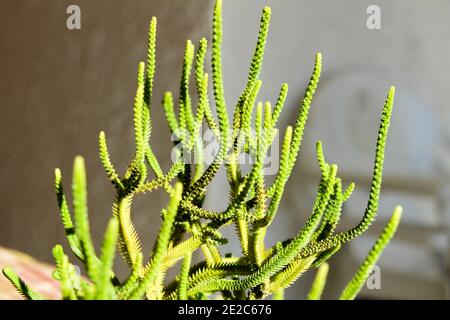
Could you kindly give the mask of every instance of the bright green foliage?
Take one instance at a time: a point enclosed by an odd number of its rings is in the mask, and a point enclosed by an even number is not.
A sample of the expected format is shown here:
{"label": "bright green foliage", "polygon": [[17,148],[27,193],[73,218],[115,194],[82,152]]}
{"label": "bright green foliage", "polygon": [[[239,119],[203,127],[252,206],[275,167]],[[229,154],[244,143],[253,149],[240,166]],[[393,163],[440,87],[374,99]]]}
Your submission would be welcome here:
{"label": "bright green foliage", "polygon": [[152,257],[142,277],[143,278],[136,289],[131,296],[131,298],[138,299],[145,293],[158,274],[161,270],[165,254],[169,245],[172,229],[174,223],[182,193],[182,185],[178,182],[175,186],[174,194],[171,198],[167,209],[164,214],[164,218],[158,237],[154,251],[152,253]]}
{"label": "bright green foliage", "polygon": [[32,300],[42,300],[42,297],[31,289],[29,287],[14,271],[7,267],[5,267],[2,271],[4,275],[13,285],[17,290],[25,299]]}
{"label": "bright green foliage", "polygon": [[70,281],[68,269],[68,257],[64,254],[63,249],[61,245],[56,245],[53,249],[53,255],[55,259],[56,265],[56,269],[53,275],[56,278],[60,281],[62,293],[63,298],[68,299],[72,299],[74,296],[74,289]]}
{"label": "bright green foliage", "polygon": [[79,156],[75,158],[73,170],[73,180],[72,187],[73,203],[76,232],[80,241],[81,246],[87,271],[90,278],[96,278],[97,274],[97,259],[90,234],[87,206],[87,196],[86,177],[84,161],[82,157]]}
{"label": "bright green foliage", "polygon": [[103,240],[100,260],[101,262],[97,278],[98,288],[97,298],[102,300],[110,298],[114,296],[114,288],[111,282],[111,275],[110,270],[112,269],[118,235],[118,231],[119,225],[116,217],[112,217],[109,222]]}
{"label": "bright green foliage", "polygon": [[391,218],[384,229],[371,250],[359,268],[357,272],[345,288],[342,293],[340,297],[341,300],[347,300],[354,299],[363,286],[367,278],[370,274],[374,265],[377,261],[383,251],[394,235],[398,227],[400,220],[402,212],[402,208],[399,206],[397,206],[394,211]]}
{"label": "bright green foliage", "polygon": [[322,293],[324,289],[329,269],[329,265],[327,263],[323,263],[318,269],[313,282],[309,293],[308,294],[308,300],[320,300]]}
{"label": "bright green foliage", "polygon": [[55,188],[58,204],[60,210],[61,218],[69,244],[73,252],[79,259],[84,260],[84,256],[83,252],[81,248],[80,241],[76,233],[69,210],[66,198],[64,194],[62,182],[61,173],[59,169],[55,169]]}
{"label": "bright green foliage", "polygon": [[[75,157],[72,181],[72,209],[67,202],[59,169],[55,169],[55,188],[62,221],[70,249],[84,265],[88,279],[80,276],[60,245],[55,246],[53,253],[56,264],[54,276],[61,284],[62,298],[68,299],[204,299],[216,294],[225,299],[259,299],[271,296],[275,299],[283,299],[285,290],[309,269],[318,269],[308,299],[319,299],[324,289],[328,268],[327,261],[347,242],[363,234],[377,216],[385,149],[394,97],[394,87],[390,89],[383,109],[377,140],[372,183],[367,207],[359,224],[347,231],[336,233],[343,206],[355,187],[351,182],[347,187],[338,175],[338,165],[326,162],[321,141],[317,142],[317,156],[321,177],[310,217],[295,237],[266,248],[265,237],[275,217],[299,153],[307,119],[322,70],[322,54],[316,54],[313,72],[299,106],[295,124],[286,128],[281,149],[279,171],[269,186],[264,173],[264,162],[277,132],[276,125],[286,100],[288,85],[283,83],[275,103],[257,101],[262,84],[259,80],[272,11],[267,7],[263,9],[257,41],[251,61],[246,84],[237,102],[230,125],[223,85],[221,52],[222,34],[222,0],[217,0],[214,10],[211,50],[211,78],[205,71],[204,63],[208,45],[207,39],[201,38],[196,50],[191,41],[187,40],[181,73],[179,100],[176,107],[172,93],[165,92],[162,103],[169,129],[178,139],[172,166],[164,173],[151,147],[151,111],[156,105],[152,98],[156,61],[156,18],[151,19],[146,63],[138,64],[137,86],[133,109],[135,152],[123,175],[118,173],[112,164],[104,131],[99,134],[99,156],[107,176],[116,192],[112,212],[98,256],[92,242],[88,217],[86,174],[83,157]],[[141,242],[133,222],[132,204],[135,197],[164,188],[170,199],[167,207],[160,212],[162,221],[158,237],[149,254],[142,252]],[[343,292],[341,299],[351,299],[355,297],[384,248],[392,237],[400,219],[400,209],[396,209],[391,220],[360,269]],[[226,168],[230,190],[228,206],[223,212],[203,208],[206,190],[222,165]],[[221,227],[234,224],[241,246],[242,256],[222,255],[220,246],[228,241],[221,235]],[[205,146],[200,133],[205,123],[220,146],[213,159],[205,168]],[[40,299],[10,268],[2,271],[26,299]],[[116,248],[129,267],[130,273],[126,279],[118,279],[113,272]],[[167,278],[168,270],[181,262],[181,271],[171,282]],[[252,160],[250,170],[244,170],[238,160],[242,156]],[[212,85],[216,118],[208,95],[209,81]],[[201,252],[205,260],[192,264],[193,252]],[[196,99],[191,99],[191,77],[197,93]]]}
{"label": "bright green foliage", "polygon": [[192,254],[190,253],[189,253],[185,255],[182,265],[180,273],[180,278],[178,284],[178,299],[181,300],[187,300],[188,298],[187,291],[188,293],[189,275]]}

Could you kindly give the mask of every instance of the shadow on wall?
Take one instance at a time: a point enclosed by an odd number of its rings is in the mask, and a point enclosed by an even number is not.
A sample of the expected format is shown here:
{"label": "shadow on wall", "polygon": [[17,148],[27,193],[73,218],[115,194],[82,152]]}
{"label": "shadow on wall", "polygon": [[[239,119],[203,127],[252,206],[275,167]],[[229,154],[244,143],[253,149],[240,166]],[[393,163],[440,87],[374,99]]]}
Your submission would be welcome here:
{"label": "shadow on wall", "polygon": [[[136,83],[137,63],[145,58],[148,26],[152,15],[158,18],[158,45],[153,117],[154,123],[151,141],[164,169],[170,165],[169,132],[163,122],[164,115],[159,103],[165,90],[177,91],[185,42],[189,38],[196,42],[203,36],[209,36],[210,1],[176,0],[167,5],[164,0],[122,2],[117,0],[99,1],[76,1],[81,10],[81,30],[68,30],[66,26],[66,9],[73,2],[63,1],[26,0],[22,1],[5,0],[0,2],[0,96],[2,115],[0,119],[0,147],[2,186],[0,196],[0,245],[16,248],[43,260],[51,260],[51,248],[57,243],[65,243],[63,228],[59,219],[53,188],[53,171],[56,166],[61,168],[66,189],[70,188],[73,157],[78,154],[85,156],[87,165],[90,219],[97,246],[111,212],[113,189],[107,180],[97,155],[97,142],[99,130],[104,130],[108,137],[111,156],[118,169],[123,170],[133,154],[132,108]],[[136,203],[134,208],[136,224],[144,243],[151,244],[159,226],[159,212],[152,209],[163,207],[167,201],[161,193],[155,193]]]}

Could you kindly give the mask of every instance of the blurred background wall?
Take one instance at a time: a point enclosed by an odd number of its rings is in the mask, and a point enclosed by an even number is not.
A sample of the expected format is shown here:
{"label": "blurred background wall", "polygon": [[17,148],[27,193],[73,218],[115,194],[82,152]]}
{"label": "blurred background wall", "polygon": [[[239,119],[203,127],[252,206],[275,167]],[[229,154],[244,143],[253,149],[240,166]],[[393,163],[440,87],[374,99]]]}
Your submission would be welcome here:
{"label": "blurred background wall", "polygon": [[[274,101],[282,81],[290,85],[288,99],[280,123],[281,129],[295,120],[298,106],[313,67],[314,54],[319,51],[324,55],[324,69],[311,112],[299,161],[289,182],[282,206],[268,236],[270,244],[296,234],[310,212],[318,181],[318,169],[314,157],[315,140],[322,139],[327,160],[337,163],[346,182],[355,181],[358,187],[344,210],[341,228],[349,228],[360,220],[367,200],[377,129],[383,102],[390,84],[398,87],[387,151],[383,191],[379,216],[368,234],[349,245],[333,260],[325,297],[335,299],[362,260],[397,203],[404,206],[403,220],[398,234],[379,262],[381,274],[381,290],[363,290],[362,298],[448,298],[449,275],[448,262],[448,227],[450,220],[450,111],[449,107],[450,45],[446,39],[450,29],[448,18],[450,3],[438,0],[428,3],[418,1],[301,1],[225,0],[224,5],[224,30],[223,53],[225,91],[230,110],[243,88],[257,33],[260,14],[264,5],[272,6],[272,21],[262,75],[263,86],[259,99]],[[210,36],[211,1],[135,1],[125,4],[119,1],[75,1],[82,9],[82,30],[70,31],[65,27],[67,1],[7,1],[0,2],[0,99],[2,111],[0,130],[2,190],[0,197],[0,246],[14,247],[47,261],[54,243],[64,241],[52,188],[54,167],[61,167],[68,189],[73,156],[83,154],[87,162],[91,219],[97,242],[109,217],[112,193],[97,157],[97,137],[99,130],[106,130],[113,161],[123,169],[133,152],[131,111],[135,85],[136,65],[145,55],[147,25],[151,16],[158,16],[158,62],[155,100],[159,101],[164,90],[177,92],[182,53],[186,38],[191,38],[195,44],[202,35]],[[144,243],[151,244],[160,219],[152,208],[163,206],[166,199],[162,193],[153,193],[135,204],[137,226]],[[165,168],[170,165],[168,135],[160,109],[155,107],[152,143]],[[222,209],[226,204],[223,173],[209,191],[206,206]],[[375,3],[381,8],[381,30],[368,30],[366,7]],[[302,299],[309,286],[311,273],[287,292],[287,298]],[[225,250],[236,251],[236,243],[232,242]]]}

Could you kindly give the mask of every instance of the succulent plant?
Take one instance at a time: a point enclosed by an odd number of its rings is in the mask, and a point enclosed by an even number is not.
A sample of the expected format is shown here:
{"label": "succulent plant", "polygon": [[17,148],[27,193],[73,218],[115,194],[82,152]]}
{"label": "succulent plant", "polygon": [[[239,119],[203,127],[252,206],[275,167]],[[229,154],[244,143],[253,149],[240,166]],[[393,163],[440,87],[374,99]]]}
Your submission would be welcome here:
{"label": "succulent plant", "polygon": [[[84,265],[87,277],[79,276],[60,243],[52,250],[57,265],[53,277],[60,282],[63,299],[206,299],[214,295],[226,299],[261,299],[271,295],[276,299],[282,298],[284,290],[309,269],[318,269],[308,299],[319,299],[323,291],[328,270],[327,260],[337,253],[341,246],[364,233],[376,216],[381,187],[384,153],[394,98],[394,87],[390,88],[382,112],[376,146],[374,170],[368,203],[360,222],[348,231],[336,232],[344,202],[349,198],[354,188],[353,182],[346,187],[338,176],[338,166],[325,161],[321,141],[317,142],[317,156],[321,177],[311,214],[297,235],[267,248],[264,239],[277,212],[286,184],[294,169],[301,145],[305,125],[322,69],[322,55],[316,54],[314,69],[299,108],[295,125],[286,127],[281,149],[279,170],[273,182],[268,184],[264,171],[264,161],[277,133],[276,125],[286,99],[288,86],[283,83],[273,108],[269,102],[256,102],[261,83],[259,79],[271,14],[270,8],[264,8],[258,36],[245,87],[237,102],[231,123],[227,112],[222,77],[221,45],[222,39],[222,0],[217,0],[214,11],[212,42],[211,77],[203,70],[208,43],[205,38],[201,38],[196,51],[191,41],[187,41],[183,64],[177,113],[172,93],[165,93],[162,103],[170,130],[176,138],[173,163],[168,171],[164,173],[151,147],[151,110],[157,106],[152,97],[154,83],[157,21],[155,17],[150,22],[147,62],[138,63],[137,90],[134,103],[134,127],[136,151],[123,175],[118,174],[110,159],[105,133],[100,131],[99,139],[100,159],[115,191],[115,199],[100,251],[94,249],[88,217],[86,175],[83,157],[77,156],[74,162],[72,184],[72,209],[66,199],[60,169],[55,170],[56,193],[62,221],[70,249]],[[149,255],[142,253],[140,239],[133,224],[131,205],[135,197],[160,189],[170,196],[168,206],[160,211],[162,221],[158,236]],[[341,299],[353,299],[361,288],[373,265],[395,232],[401,216],[401,208],[397,207],[383,232],[356,274],[341,294]],[[228,207],[223,211],[215,211],[203,208],[206,191],[221,166],[225,166],[230,189]],[[222,227],[234,224],[242,251],[241,256],[220,253],[220,246],[227,241],[221,234]],[[26,299],[43,299],[10,269],[5,267],[3,273]],[[213,135],[219,147],[212,160],[205,168],[205,148],[201,133],[204,125]],[[127,279],[120,279],[115,275],[113,265],[116,248],[131,270]],[[171,282],[166,280],[168,269],[173,267],[181,261],[181,271]],[[243,153],[251,159],[251,168],[245,173],[238,159]],[[189,89],[192,72],[197,95],[195,113]],[[216,114],[211,109],[208,91],[211,78]],[[192,256],[195,251],[201,251],[203,258],[194,265]]]}

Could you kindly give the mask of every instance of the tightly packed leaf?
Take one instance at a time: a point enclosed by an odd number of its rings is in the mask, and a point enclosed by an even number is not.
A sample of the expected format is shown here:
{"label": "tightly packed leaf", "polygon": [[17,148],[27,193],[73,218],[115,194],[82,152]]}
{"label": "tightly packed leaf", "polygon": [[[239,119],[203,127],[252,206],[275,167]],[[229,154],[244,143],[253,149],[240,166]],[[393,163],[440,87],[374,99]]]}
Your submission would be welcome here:
{"label": "tightly packed leaf", "polygon": [[[88,217],[86,175],[83,157],[75,157],[72,184],[72,211],[66,199],[60,169],[55,169],[55,188],[62,221],[70,249],[84,265],[87,277],[80,276],[59,243],[53,250],[56,266],[53,277],[60,282],[63,299],[205,299],[218,295],[224,299],[260,299],[273,295],[274,300],[283,298],[285,289],[309,269],[319,269],[307,299],[319,299],[324,289],[329,268],[327,262],[343,245],[366,231],[377,215],[385,148],[394,98],[394,87],[390,88],[382,112],[376,147],[372,182],[367,207],[359,223],[348,231],[336,232],[344,202],[350,197],[355,184],[344,185],[338,174],[338,165],[326,162],[321,142],[317,142],[317,156],[321,177],[311,213],[305,224],[292,239],[283,239],[272,247],[265,247],[265,237],[277,213],[287,182],[293,171],[300,149],[307,118],[322,70],[322,54],[317,54],[310,80],[298,109],[298,115],[294,125],[285,129],[281,148],[279,169],[273,183],[266,182],[264,161],[277,133],[276,125],[286,99],[288,86],[283,83],[273,108],[271,102],[257,102],[261,84],[260,76],[271,14],[270,8],[264,8],[255,49],[251,61],[247,82],[238,100],[230,123],[223,87],[221,51],[222,33],[222,0],[217,0],[214,10],[211,63],[212,77],[203,71],[208,42],[205,38],[201,39],[196,50],[191,40],[186,43],[177,109],[172,93],[166,91],[162,103],[169,128],[175,138],[175,158],[170,169],[164,173],[151,147],[151,109],[156,106],[152,98],[156,59],[156,17],[150,23],[147,62],[138,64],[137,87],[133,110],[136,152],[122,176],[116,171],[110,157],[105,133],[100,131],[99,140],[100,159],[116,193],[112,213],[99,251],[92,243]],[[159,212],[162,219],[160,230],[150,255],[143,254],[140,239],[133,223],[131,204],[136,196],[158,190],[165,192],[171,197],[167,206]],[[401,210],[399,206],[369,255],[341,295],[341,299],[354,299],[374,264],[395,232],[400,220]],[[222,166],[226,168],[230,189],[228,206],[223,212],[203,208],[207,188]],[[222,227],[234,224],[241,248],[242,255],[222,254],[220,246],[228,241],[221,234]],[[44,299],[34,291],[11,269],[5,268],[3,273],[26,299]],[[210,130],[219,148],[205,168],[205,148],[201,133],[203,127]],[[113,270],[116,248],[129,267],[130,273],[126,279],[118,279]],[[181,272],[173,279],[167,279],[167,271],[181,261]],[[238,160],[244,154],[251,160],[251,167],[245,171]],[[191,98],[190,81],[193,76],[197,97]],[[208,91],[211,80],[215,114],[211,106]],[[193,265],[193,254],[200,251],[203,260]]]}

